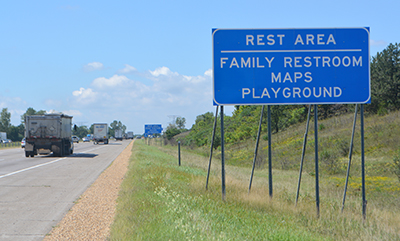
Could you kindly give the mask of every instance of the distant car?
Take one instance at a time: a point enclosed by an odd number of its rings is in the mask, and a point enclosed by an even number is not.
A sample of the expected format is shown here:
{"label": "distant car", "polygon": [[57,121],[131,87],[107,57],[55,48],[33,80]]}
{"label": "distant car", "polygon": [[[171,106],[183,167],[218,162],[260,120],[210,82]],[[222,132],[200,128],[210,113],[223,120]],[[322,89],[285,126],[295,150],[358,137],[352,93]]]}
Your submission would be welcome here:
{"label": "distant car", "polygon": [[89,137],[85,137],[81,140],[83,140],[83,142],[90,142],[90,138]]}
{"label": "distant car", "polygon": [[13,142],[9,139],[3,139],[1,142],[4,144],[10,143]]}
{"label": "distant car", "polygon": [[72,136],[72,141],[78,143],[79,143],[80,138],[76,136]]}
{"label": "distant car", "polygon": [[21,141],[21,148],[25,148],[25,139],[24,137]]}

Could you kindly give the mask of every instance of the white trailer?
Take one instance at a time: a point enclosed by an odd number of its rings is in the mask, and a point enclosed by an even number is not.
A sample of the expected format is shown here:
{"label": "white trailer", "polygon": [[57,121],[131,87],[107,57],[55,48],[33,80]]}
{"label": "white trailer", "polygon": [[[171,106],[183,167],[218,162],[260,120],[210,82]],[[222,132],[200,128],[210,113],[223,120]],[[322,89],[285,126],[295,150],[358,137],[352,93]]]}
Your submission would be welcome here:
{"label": "white trailer", "polygon": [[6,132],[0,132],[0,142],[2,142],[2,141],[7,139],[7,135]]}
{"label": "white trailer", "polygon": [[133,139],[134,137],[134,133],[132,131],[128,131],[127,134],[127,139]]}
{"label": "white trailer", "polygon": [[115,130],[115,139],[118,140],[122,141],[123,137],[123,130],[117,129],[119,130]]}
{"label": "white trailer", "polygon": [[94,144],[98,144],[99,142],[103,142],[104,144],[108,144],[108,124],[104,123],[94,123],[93,126],[94,126],[93,141]]}

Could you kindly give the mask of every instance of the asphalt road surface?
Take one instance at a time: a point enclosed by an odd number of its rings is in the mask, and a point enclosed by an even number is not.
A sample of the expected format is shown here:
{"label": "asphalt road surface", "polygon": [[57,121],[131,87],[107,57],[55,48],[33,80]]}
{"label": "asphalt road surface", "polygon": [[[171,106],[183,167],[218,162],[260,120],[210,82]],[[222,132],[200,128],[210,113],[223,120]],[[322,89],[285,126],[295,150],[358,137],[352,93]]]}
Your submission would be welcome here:
{"label": "asphalt road surface", "polygon": [[64,157],[55,157],[51,155],[37,156],[33,158],[26,158],[22,148],[0,150],[0,241],[10,240],[42,240],[45,236],[63,217],[83,193],[126,147],[131,141],[111,141],[108,145],[88,143],[82,143],[74,144],[74,154]]}

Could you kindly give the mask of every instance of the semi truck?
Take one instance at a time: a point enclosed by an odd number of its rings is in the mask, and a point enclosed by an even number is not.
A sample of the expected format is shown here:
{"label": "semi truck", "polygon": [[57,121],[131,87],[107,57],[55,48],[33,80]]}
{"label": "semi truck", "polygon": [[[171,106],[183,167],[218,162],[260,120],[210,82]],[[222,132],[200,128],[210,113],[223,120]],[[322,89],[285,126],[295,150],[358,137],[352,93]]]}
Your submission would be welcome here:
{"label": "semi truck", "polygon": [[94,144],[98,144],[99,142],[103,142],[104,144],[108,144],[108,124],[104,123],[94,123],[93,126],[94,126],[93,141]]}
{"label": "semi truck", "polygon": [[118,140],[122,141],[123,139],[123,130],[118,129],[116,130],[115,131],[115,139]]}
{"label": "semi truck", "polygon": [[25,157],[33,157],[39,154],[50,154],[51,152],[56,156],[65,156],[73,153],[73,145],[71,137],[72,133],[71,127],[72,125],[72,116],[61,114],[47,114],[43,115],[34,115],[25,117]]}
{"label": "semi truck", "polygon": [[134,137],[134,135],[132,131],[128,131],[127,134],[127,139],[133,139]]}

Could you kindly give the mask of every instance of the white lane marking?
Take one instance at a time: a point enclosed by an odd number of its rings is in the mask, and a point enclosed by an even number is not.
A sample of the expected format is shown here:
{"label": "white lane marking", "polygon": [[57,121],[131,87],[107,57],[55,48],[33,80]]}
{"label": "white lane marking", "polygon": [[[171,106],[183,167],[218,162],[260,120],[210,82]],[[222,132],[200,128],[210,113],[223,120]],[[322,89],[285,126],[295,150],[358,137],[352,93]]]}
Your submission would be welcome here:
{"label": "white lane marking", "polygon": [[[45,163],[41,164],[27,168],[23,169],[10,173],[0,176],[0,179],[5,177],[14,175],[25,171],[33,169],[50,164],[66,159],[68,157],[63,157],[65,158],[61,158]],[[81,153],[85,153],[93,151],[104,147],[102,145],[101,147],[97,147],[83,152]],[[0,160],[4,160],[2,159],[0,159]]]}
{"label": "white lane marking", "polygon": [[86,151],[80,153],[85,153],[93,151],[98,149],[103,148],[102,145],[101,147],[97,147]]}
{"label": "white lane marking", "polygon": [[10,176],[26,171],[37,168],[43,166],[50,164],[66,159],[66,157],[62,158],[61,158],[45,163],[41,164],[27,168],[23,169],[10,173],[0,176],[0,179],[5,177]]}

